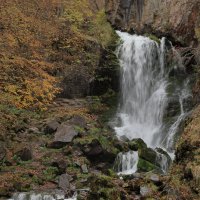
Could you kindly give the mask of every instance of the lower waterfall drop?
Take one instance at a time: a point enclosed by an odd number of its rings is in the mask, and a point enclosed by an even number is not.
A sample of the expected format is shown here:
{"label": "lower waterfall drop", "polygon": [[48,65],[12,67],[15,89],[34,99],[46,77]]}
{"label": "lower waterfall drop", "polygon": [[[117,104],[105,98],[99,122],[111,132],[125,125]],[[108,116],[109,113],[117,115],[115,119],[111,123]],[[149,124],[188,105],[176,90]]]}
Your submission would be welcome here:
{"label": "lower waterfall drop", "polygon": [[[132,35],[118,31],[117,32],[123,42],[118,47],[117,54],[120,62],[121,70],[121,99],[116,117],[114,129],[119,139],[124,137],[130,140],[141,138],[150,148],[154,149],[157,153],[160,160],[160,168],[164,171],[168,169],[166,158],[162,156],[156,149],[158,148],[163,149],[173,158],[174,142],[173,138],[175,137],[178,128],[185,115],[184,109],[182,104],[183,100],[189,96],[189,91],[187,88],[187,84],[183,83],[179,85],[174,85],[180,108],[180,113],[174,117],[171,123],[167,125],[163,122],[164,113],[167,107],[170,96],[167,91],[170,84],[169,77],[169,71],[170,67],[166,65],[165,56],[165,38],[161,39],[159,44],[147,37]],[[117,160],[118,164],[115,164],[115,169],[122,174],[130,174],[137,171],[138,153],[133,151],[125,153],[119,153]],[[183,88],[186,94],[183,98]],[[175,65],[171,67],[180,67]]]}

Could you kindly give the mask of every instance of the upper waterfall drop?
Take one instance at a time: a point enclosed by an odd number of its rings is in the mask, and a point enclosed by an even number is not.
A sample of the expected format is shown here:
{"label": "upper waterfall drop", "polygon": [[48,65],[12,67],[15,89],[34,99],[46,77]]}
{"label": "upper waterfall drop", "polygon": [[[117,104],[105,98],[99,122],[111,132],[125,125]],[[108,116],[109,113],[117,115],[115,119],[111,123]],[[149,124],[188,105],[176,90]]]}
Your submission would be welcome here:
{"label": "upper waterfall drop", "polygon": [[162,38],[160,46],[154,41],[142,36],[130,35],[127,33],[117,32],[123,41],[118,50],[118,55],[120,62],[122,72],[121,73],[121,87],[122,97],[118,114],[120,121],[120,125],[114,128],[118,136],[125,135],[129,139],[138,138],[142,138],[148,146],[153,147],[159,146],[160,139],[159,139],[162,126],[163,113],[166,105],[166,90],[167,82],[164,71],[164,56],[165,40]]}
{"label": "upper waterfall drop", "polygon": [[[156,42],[147,37],[135,35],[131,35],[123,32],[117,31],[122,41],[117,50],[117,55],[119,59],[121,68],[121,97],[115,121],[114,129],[119,139],[124,138],[131,140],[138,138],[142,139],[150,149],[156,153],[156,157],[160,170],[165,173],[169,166],[169,158],[174,159],[174,147],[178,130],[182,121],[186,117],[188,109],[186,103],[191,94],[188,86],[190,82],[185,72],[179,56],[177,58],[177,52],[174,53],[174,49],[172,46],[168,49],[166,45],[166,39],[162,38],[159,43]],[[117,164],[115,166],[119,174],[127,174],[137,171],[137,166],[141,164],[140,159],[140,150],[138,154],[133,152],[119,154],[116,160]],[[171,57],[169,60],[169,54]]]}

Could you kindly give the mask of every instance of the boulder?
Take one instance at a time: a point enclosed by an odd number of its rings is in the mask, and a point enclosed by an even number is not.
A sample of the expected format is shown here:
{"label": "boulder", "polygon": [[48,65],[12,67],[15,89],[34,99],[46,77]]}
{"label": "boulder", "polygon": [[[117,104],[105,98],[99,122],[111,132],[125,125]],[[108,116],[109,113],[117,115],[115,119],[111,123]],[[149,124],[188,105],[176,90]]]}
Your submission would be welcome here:
{"label": "boulder", "polygon": [[139,148],[138,154],[139,152],[139,157],[142,159],[147,161],[153,164],[156,164],[157,156],[156,152],[152,149],[150,148],[141,148],[140,150]]}
{"label": "boulder", "polygon": [[142,148],[146,149],[147,147],[146,143],[140,138],[136,138],[136,139],[131,140],[128,144],[130,150],[134,151],[138,151],[138,149],[144,149]]}
{"label": "boulder", "polygon": [[125,142],[129,142],[128,136],[127,138],[124,134],[123,136],[120,136],[120,140],[124,141]]}
{"label": "boulder", "polygon": [[28,147],[25,147],[23,148],[16,153],[17,156],[23,161],[27,161],[32,159],[33,157],[32,153],[32,149]]}
{"label": "boulder", "polygon": [[103,154],[103,148],[99,141],[97,139],[93,139],[91,142],[91,143],[85,145],[83,150],[87,157],[92,158],[100,155]]}
{"label": "boulder", "polygon": [[[167,163],[165,163],[169,166],[170,165],[172,161],[171,158],[167,152],[161,148],[157,148],[155,149],[157,153],[157,161],[161,161],[158,159],[162,159],[165,158]],[[160,153],[161,156],[159,156]]]}
{"label": "boulder", "polygon": [[138,150],[139,155],[138,170],[139,171],[144,172],[153,171],[151,170],[156,170],[160,172],[166,172],[169,166],[170,166],[171,160],[170,156],[164,150],[160,148],[156,148],[154,151],[152,148],[142,148]]}
{"label": "boulder", "polygon": [[68,174],[62,174],[59,178],[59,183],[58,181],[59,188],[61,188],[66,194],[70,189],[70,178]]}
{"label": "boulder", "polygon": [[60,125],[61,124],[57,121],[55,120],[51,120],[53,121],[48,122],[45,127],[44,132],[47,134],[51,134],[55,132],[58,128]]}
{"label": "boulder", "polygon": [[120,151],[121,152],[125,152],[129,151],[129,147],[127,143],[128,142],[124,142],[117,139],[116,138],[113,142],[114,147]]}
{"label": "boulder", "polygon": [[104,162],[113,163],[117,155],[117,152],[114,152],[110,150],[104,148],[101,144],[98,139],[93,139],[91,142],[83,146],[82,149],[84,153],[90,161],[95,162]]}
{"label": "boulder", "polygon": [[74,127],[66,124],[61,124],[58,128],[55,134],[53,142],[52,142],[46,146],[50,147],[48,148],[61,148],[65,146],[67,144],[72,142],[73,140],[78,134],[75,130]]}
{"label": "boulder", "polygon": [[138,165],[137,164],[138,172],[147,172],[155,170],[158,170],[159,169],[158,166],[157,166],[154,164],[141,158],[139,158]]}

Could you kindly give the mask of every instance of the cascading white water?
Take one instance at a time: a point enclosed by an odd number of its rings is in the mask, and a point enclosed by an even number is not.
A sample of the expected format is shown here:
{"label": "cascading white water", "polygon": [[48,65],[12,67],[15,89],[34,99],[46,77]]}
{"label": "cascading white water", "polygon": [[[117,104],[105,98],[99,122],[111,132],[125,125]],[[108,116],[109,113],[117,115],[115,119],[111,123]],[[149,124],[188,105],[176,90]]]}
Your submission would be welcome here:
{"label": "cascading white water", "polygon": [[[156,42],[146,37],[128,34],[117,31],[117,32],[123,42],[119,47],[117,52],[121,68],[121,92],[122,97],[117,116],[119,123],[118,125],[114,127],[118,137],[125,136],[130,140],[137,138],[141,138],[150,147],[154,149],[158,147],[165,149],[170,153],[168,150],[173,148],[174,142],[172,141],[181,121],[185,115],[182,105],[183,98],[183,93],[180,89],[179,99],[181,110],[180,116],[171,124],[165,134],[162,133],[165,126],[163,122],[163,117],[167,104],[169,96],[167,92],[167,88],[169,83],[169,67],[165,66],[165,37],[160,41],[160,45]],[[119,160],[121,156],[122,167],[121,172],[127,174],[127,172],[132,173],[137,170],[137,162],[138,156],[133,156],[133,154],[127,153],[117,156]],[[165,158],[162,159],[164,168],[166,168]],[[124,170],[122,166],[126,166]],[[188,89],[187,94],[188,96]]]}
{"label": "cascading white water", "polygon": [[114,167],[117,169],[118,169],[120,175],[120,172],[122,172],[122,174],[130,174],[134,173],[137,169],[138,152],[130,151],[126,153],[120,153],[118,154],[116,164],[117,162],[117,166]]}
{"label": "cascading white water", "polygon": [[[122,100],[118,116],[121,120],[121,126],[115,128],[118,136],[126,135],[125,136],[130,139],[137,138],[142,138],[148,146],[152,146],[155,147],[159,141],[155,140],[154,136],[161,130],[162,124],[163,113],[166,103],[166,88],[167,82],[164,76],[164,49],[163,51],[164,45],[162,44],[160,49],[158,44],[146,37],[140,36],[132,36],[127,33],[117,32],[123,41],[123,43],[119,49],[119,56],[122,72],[122,81],[121,85],[122,95]],[[161,41],[164,43],[164,40]]]}
{"label": "cascading white water", "polygon": [[37,193],[33,192],[27,193],[23,192],[25,193],[15,193],[11,199],[7,199],[10,200],[76,200],[77,198],[77,194],[75,193],[72,198],[65,198],[65,196],[62,192],[58,192],[53,194],[49,193],[51,194],[45,193]]}

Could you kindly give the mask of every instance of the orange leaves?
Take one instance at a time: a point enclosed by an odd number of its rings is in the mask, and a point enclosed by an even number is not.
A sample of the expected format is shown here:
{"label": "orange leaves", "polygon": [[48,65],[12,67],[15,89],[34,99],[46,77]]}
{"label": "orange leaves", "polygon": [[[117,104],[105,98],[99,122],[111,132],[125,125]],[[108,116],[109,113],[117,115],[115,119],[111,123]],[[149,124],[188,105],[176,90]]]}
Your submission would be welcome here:
{"label": "orange leaves", "polygon": [[29,61],[23,58],[19,57],[13,57],[12,59],[2,58],[1,62],[4,63],[0,69],[0,80],[2,80],[1,88],[4,94],[5,95],[1,95],[3,102],[7,101],[7,105],[8,104],[14,105],[20,108],[29,108],[31,107],[37,109],[43,109],[52,101],[56,94],[61,90],[56,86],[58,79],[48,74],[46,70],[52,70],[53,66],[50,64],[43,61],[39,62],[40,61]]}

